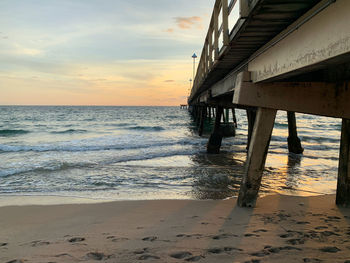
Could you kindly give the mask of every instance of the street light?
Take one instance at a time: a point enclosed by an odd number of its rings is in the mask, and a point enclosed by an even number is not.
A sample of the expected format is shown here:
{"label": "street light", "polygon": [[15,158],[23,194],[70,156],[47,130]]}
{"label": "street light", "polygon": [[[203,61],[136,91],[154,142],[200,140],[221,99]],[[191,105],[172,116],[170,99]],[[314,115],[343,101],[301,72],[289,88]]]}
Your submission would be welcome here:
{"label": "street light", "polygon": [[188,95],[190,95],[190,91],[192,87],[192,79],[189,79],[190,85],[188,91]]}
{"label": "street light", "polygon": [[193,60],[193,81],[195,78],[195,60],[197,57],[198,56],[194,53],[192,56]]}

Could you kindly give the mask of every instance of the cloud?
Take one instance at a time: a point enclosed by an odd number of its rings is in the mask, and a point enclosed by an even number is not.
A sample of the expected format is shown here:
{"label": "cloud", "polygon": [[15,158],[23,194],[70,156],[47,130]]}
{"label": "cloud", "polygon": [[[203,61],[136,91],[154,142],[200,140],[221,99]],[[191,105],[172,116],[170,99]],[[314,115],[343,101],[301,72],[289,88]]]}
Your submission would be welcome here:
{"label": "cloud", "polygon": [[163,82],[170,83],[175,82],[175,80],[166,80]]}
{"label": "cloud", "polygon": [[164,31],[168,33],[173,33],[174,31],[174,29],[173,28],[169,28]]}
{"label": "cloud", "polygon": [[201,23],[202,19],[200,17],[196,16],[191,16],[193,17],[175,17],[175,19],[177,26],[181,29],[189,29],[193,27],[194,26],[198,26],[196,27],[201,28]]}

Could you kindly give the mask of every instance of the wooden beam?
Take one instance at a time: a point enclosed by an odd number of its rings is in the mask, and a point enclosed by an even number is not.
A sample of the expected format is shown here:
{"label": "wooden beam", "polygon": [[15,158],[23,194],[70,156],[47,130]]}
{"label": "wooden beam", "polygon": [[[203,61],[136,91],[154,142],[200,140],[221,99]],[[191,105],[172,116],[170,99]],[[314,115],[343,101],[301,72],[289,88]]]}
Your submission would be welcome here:
{"label": "wooden beam", "polygon": [[338,177],[337,186],[336,203],[337,205],[350,206],[350,119],[343,119],[342,124],[341,141],[339,158]]}
{"label": "wooden beam", "polygon": [[268,108],[289,111],[332,117],[345,118],[350,119],[350,81],[339,83],[313,82],[290,82],[254,83],[243,80],[237,77],[237,80],[235,86],[235,91],[233,99],[233,103],[242,105]]}
{"label": "wooden beam", "polygon": [[254,127],[254,125],[256,118],[256,113],[257,111],[258,110],[249,108],[249,109],[246,110],[248,126],[247,145],[246,149],[248,150],[249,148]]}
{"label": "wooden beam", "polygon": [[257,197],[261,182],[263,170],[264,168],[271,136],[277,111],[273,109],[259,108],[257,114],[256,120],[246,162],[245,173],[243,177],[239,194],[238,201],[238,205],[242,207],[254,207],[256,202]]}
{"label": "wooden beam", "polygon": [[330,59],[350,53],[350,33],[349,20],[350,0],[339,0],[335,1],[323,0],[316,5],[257,51],[251,58],[247,69],[252,72],[252,81],[257,82],[271,79],[295,72],[299,70],[306,70],[316,65],[320,65]]}

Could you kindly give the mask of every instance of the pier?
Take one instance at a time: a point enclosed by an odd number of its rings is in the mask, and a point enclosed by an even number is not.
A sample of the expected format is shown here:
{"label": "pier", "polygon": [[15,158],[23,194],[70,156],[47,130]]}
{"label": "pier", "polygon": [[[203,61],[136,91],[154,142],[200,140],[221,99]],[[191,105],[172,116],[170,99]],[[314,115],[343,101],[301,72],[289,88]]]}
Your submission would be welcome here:
{"label": "pier", "polygon": [[198,133],[202,135],[204,121],[209,118],[216,118],[207,147],[208,153],[219,153],[224,133],[220,126],[232,119],[231,126],[236,127],[235,109],[243,109],[247,111],[248,127],[248,150],[245,171],[242,181],[237,204],[254,208],[258,195],[276,114],[278,110],[286,111],[288,122],[288,150],[299,155],[304,150],[297,133],[297,123],[295,112],[338,118],[342,118],[342,123],[336,203],[343,206],[350,205],[350,37],[350,29],[348,19],[350,11],[350,0],[298,0],[290,1],[268,0],[216,0],[201,55],[196,74],[188,101],[189,109],[198,125]]}

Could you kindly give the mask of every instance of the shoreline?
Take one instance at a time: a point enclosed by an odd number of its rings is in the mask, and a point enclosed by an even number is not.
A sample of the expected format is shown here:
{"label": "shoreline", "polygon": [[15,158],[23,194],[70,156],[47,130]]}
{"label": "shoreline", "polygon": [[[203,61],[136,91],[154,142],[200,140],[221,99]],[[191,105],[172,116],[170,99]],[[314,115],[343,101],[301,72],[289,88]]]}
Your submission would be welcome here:
{"label": "shoreline", "polygon": [[35,205],[0,207],[0,262],[9,262],[16,259],[20,262],[141,262],[145,261],[152,262],[322,262],[344,262],[350,259],[350,209],[335,206],[335,195],[326,195],[310,197],[301,197],[281,195],[269,195],[258,199],[256,209],[236,207],[236,198],[225,200],[157,200],[135,201],[118,201],[90,204]]}
{"label": "shoreline", "polygon": [[[14,194],[0,194],[0,207],[15,206],[33,206],[38,205],[42,206],[51,205],[88,204],[109,203],[113,202],[136,201],[174,201],[178,200],[197,201],[215,201],[235,199],[238,197],[236,196],[228,197],[224,199],[207,199],[179,198],[170,198],[168,199],[160,197],[161,198],[128,198],[119,198],[95,197],[97,198],[72,195],[48,194]],[[313,197],[318,196],[335,195],[333,194],[322,193],[305,190],[290,190],[290,192],[285,192],[280,193],[278,192],[260,193],[259,198],[263,198],[267,196],[272,196],[276,195],[298,197]]]}

